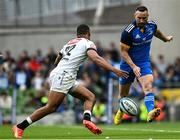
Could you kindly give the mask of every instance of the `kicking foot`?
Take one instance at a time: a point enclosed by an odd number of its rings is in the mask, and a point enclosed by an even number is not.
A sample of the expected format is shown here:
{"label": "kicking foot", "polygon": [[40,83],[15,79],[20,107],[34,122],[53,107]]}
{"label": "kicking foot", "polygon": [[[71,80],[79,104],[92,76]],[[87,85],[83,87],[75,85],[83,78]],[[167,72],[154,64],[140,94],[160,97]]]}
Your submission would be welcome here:
{"label": "kicking foot", "polygon": [[85,126],[87,128],[93,133],[98,135],[102,133],[102,130],[96,126],[93,122],[87,120],[83,120],[83,123]]}
{"label": "kicking foot", "polygon": [[160,108],[156,108],[152,110],[148,113],[147,120],[147,122],[152,122],[155,118],[159,116],[160,114],[161,109]]}

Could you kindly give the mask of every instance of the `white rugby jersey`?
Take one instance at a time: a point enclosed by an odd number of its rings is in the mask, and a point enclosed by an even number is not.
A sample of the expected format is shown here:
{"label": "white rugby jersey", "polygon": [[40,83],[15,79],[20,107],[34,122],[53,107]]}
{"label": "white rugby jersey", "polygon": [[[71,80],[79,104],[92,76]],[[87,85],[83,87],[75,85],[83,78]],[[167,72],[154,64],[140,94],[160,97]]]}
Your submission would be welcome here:
{"label": "white rugby jersey", "polygon": [[63,47],[60,52],[62,54],[62,58],[58,64],[53,70],[52,72],[58,73],[64,71],[69,72],[75,74],[77,74],[77,70],[78,71],[81,64],[86,60],[88,56],[87,55],[87,50],[91,49],[95,49],[96,51],[96,47],[95,44],[91,41],[87,39],[83,38],[76,38],[72,40],[71,40],[65,45]]}

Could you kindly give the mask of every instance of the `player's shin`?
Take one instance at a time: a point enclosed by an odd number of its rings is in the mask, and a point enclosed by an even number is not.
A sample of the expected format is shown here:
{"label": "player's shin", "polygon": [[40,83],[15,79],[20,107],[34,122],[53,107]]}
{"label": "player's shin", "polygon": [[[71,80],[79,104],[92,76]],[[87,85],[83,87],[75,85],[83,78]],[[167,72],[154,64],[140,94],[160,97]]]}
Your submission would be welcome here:
{"label": "player's shin", "polygon": [[148,93],[145,95],[144,102],[146,107],[148,112],[149,112],[154,109],[154,93]]}

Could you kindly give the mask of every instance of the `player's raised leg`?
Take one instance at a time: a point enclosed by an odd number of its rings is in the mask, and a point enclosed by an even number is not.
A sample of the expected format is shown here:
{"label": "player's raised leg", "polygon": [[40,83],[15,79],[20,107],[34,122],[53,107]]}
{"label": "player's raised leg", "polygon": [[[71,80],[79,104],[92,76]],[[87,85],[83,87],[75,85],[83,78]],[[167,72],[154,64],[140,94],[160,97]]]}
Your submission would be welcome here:
{"label": "player's raised leg", "polygon": [[98,127],[92,122],[91,121],[91,114],[95,101],[95,95],[90,91],[82,85],[79,84],[77,85],[72,89],[73,93],[71,93],[71,95],[79,99],[84,100],[84,106],[83,121],[84,126],[87,128],[93,133],[98,135],[102,133],[102,130]]}
{"label": "player's raised leg", "polygon": [[54,91],[50,91],[49,95],[48,96],[48,101],[47,105],[38,109],[34,112],[26,119],[20,123],[16,125],[14,125],[12,129],[13,131],[14,137],[17,138],[22,138],[24,129],[26,128],[34,122],[35,122],[39,120],[45,116],[56,111],[57,107],[61,104],[63,100],[66,95],[63,93],[56,92]]}
{"label": "player's raised leg", "polygon": [[[129,84],[121,85],[119,86],[120,96],[120,98],[119,99],[123,97],[126,97],[128,95],[131,84],[132,83],[127,83]],[[123,116],[123,113],[119,108],[114,117],[114,124],[116,125],[120,124],[122,116]]]}
{"label": "player's raised leg", "polygon": [[161,114],[160,113],[161,109],[159,108],[155,108],[154,105],[154,100],[155,102],[154,95],[152,86],[153,80],[153,76],[152,74],[148,74],[148,75],[143,76],[139,78],[139,81],[142,86],[144,93],[145,93],[144,102],[148,112],[147,121],[147,122],[151,122],[152,121],[157,117]]}

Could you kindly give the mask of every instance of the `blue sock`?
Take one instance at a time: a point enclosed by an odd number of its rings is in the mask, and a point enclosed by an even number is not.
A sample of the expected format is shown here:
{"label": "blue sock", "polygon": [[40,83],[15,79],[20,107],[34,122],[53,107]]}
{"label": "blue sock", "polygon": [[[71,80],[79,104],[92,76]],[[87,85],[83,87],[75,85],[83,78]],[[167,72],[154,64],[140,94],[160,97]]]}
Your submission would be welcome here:
{"label": "blue sock", "polygon": [[144,101],[148,112],[149,112],[154,109],[154,93],[149,93],[145,95]]}

